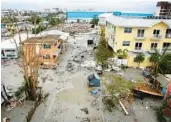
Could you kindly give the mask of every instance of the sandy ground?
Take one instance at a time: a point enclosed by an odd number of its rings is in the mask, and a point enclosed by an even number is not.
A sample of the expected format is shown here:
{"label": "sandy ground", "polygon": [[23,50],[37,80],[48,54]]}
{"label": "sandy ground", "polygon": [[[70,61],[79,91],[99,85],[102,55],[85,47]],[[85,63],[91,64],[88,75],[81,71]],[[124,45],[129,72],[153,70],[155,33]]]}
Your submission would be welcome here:
{"label": "sandy ground", "polygon": [[[72,61],[75,55],[80,56],[82,51],[89,50],[84,56],[83,62],[85,60],[92,60],[95,58],[91,55],[92,47],[87,47],[87,39],[92,37],[88,35],[77,35],[74,39],[70,36],[68,43],[68,48],[66,52],[60,55],[60,63],[56,70],[48,69],[50,70],[40,70],[39,75],[39,86],[42,86],[43,93],[50,93],[48,99],[37,108],[31,122],[81,122],[84,117],[90,118],[91,122],[156,122],[154,111],[152,107],[160,104],[160,100],[153,98],[146,98],[142,101],[136,98],[131,108],[129,111],[131,114],[127,116],[122,112],[121,113],[121,108],[110,113],[106,110],[104,108],[101,102],[101,97],[96,98],[88,92],[87,83],[87,76],[95,72],[93,69],[82,68],[79,63]],[[12,62],[13,65],[5,66],[7,67],[2,68],[2,79],[4,83],[11,86],[15,88],[15,87],[20,86],[23,80],[22,75],[20,72],[19,68],[16,64]],[[124,78],[136,80],[143,79],[141,72],[143,71],[135,69],[129,68],[124,71],[120,71],[124,74]],[[3,116],[11,115],[15,120],[21,117],[17,114],[13,113],[13,112],[17,111],[17,107],[8,114]],[[72,63],[73,71],[67,71],[67,66],[68,62]],[[88,108],[89,114],[87,114],[80,109],[84,107]],[[97,101],[98,105],[92,105],[93,101]],[[111,73],[106,74],[113,74],[113,72],[109,72]],[[26,111],[26,109],[22,110],[20,111]],[[5,75],[9,73],[9,76]],[[20,122],[19,120],[15,122]]]}
{"label": "sandy ground", "polygon": [[[14,59],[12,59],[8,61],[4,60],[2,60],[1,65],[1,83],[2,83],[8,88],[12,88],[14,92],[15,91],[16,91],[19,86],[21,86],[23,81],[24,81],[23,79],[23,75],[21,69],[17,63],[18,61]],[[5,61],[7,62],[4,62]]]}
{"label": "sandy ground", "polygon": [[[39,121],[45,122],[52,121],[76,122],[80,122],[82,118],[88,116],[83,112],[80,109],[84,107],[88,108],[90,115],[89,113],[90,118],[98,121],[102,121],[101,113],[97,111],[96,108],[92,109],[91,102],[93,102],[94,98],[94,97],[89,94],[87,86],[87,77],[88,75],[93,73],[94,71],[90,69],[90,70],[82,68],[79,63],[77,63],[73,61],[71,61],[75,55],[78,55],[81,51],[92,49],[92,47],[87,47],[87,42],[86,40],[90,38],[88,35],[82,36],[83,35],[81,35],[75,36],[75,39],[69,39],[67,52],[63,53],[60,58],[61,62],[58,67],[57,70],[45,70],[41,71],[43,76],[47,76],[51,78],[48,78],[43,84],[41,78],[40,79],[40,85],[42,85],[44,93],[50,93],[50,95],[45,103],[45,104],[40,105],[38,109],[36,111],[33,117],[32,122]],[[74,70],[71,72],[67,71],[66,68],[68,62],[72,63]],[[87,58],[84,60],[91,60],[94,58],[93,57],[83,55]],[[48,79],[52,79],[54,80],[48,80]],[[89,55],[89,53],[86,54]]]}
{"label": "sandy ground", "polygon": [[26,101],[23,106],[19,107],[16,107],[9,112],[4,111],[7,109],[5,108],[7,107],[1,106],[1,122],[3,118],[10,118],[11,120],[11,122],[25,122],[26,116],[30,109],[33,105],[33,102],[31,101]]}

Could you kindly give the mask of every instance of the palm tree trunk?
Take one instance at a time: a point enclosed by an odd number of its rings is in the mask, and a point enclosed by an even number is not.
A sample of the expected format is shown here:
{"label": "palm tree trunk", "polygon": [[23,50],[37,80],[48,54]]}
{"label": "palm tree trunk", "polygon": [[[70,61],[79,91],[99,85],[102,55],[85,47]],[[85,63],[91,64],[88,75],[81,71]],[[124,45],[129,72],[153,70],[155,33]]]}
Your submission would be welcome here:
{"label": "palm tree trunk", "polygon": [[138,64],[138,69],[140,65],[140,61]]}

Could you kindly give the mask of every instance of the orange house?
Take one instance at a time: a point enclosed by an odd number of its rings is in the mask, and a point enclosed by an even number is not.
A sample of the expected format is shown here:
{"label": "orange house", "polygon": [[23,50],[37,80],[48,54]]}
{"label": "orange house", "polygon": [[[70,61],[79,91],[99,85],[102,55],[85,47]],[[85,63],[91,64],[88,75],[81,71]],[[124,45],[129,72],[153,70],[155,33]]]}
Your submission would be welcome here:
{"label": "orange house", "polygon": [[28,39],[23,42],[22,41],[23,47],[23,51],[27,61],[28,62],[32,61],[35,58],[33,57],[38,57],[41,66],[56,66],[57,61],[61,50],[63,47],[63,42],[60,38],[59,39],[60,35],[46,35],[48,36],[38,37],[33,37]]}

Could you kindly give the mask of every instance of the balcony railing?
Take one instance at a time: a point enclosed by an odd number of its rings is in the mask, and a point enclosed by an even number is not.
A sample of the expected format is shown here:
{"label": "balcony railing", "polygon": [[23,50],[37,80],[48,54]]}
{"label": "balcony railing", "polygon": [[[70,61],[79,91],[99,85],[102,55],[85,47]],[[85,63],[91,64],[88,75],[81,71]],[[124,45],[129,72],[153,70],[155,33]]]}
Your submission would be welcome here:
{"label": "balcony railing", "polygon": [[135,47],[135,50],[142,50],[142,47]]}
{"label": "balcony railing", "polygon": [[166,34],[165,38],[171,38],[171,34]]}
{"label": "balcony railing", "polygon": [[162,39],[162,35],[154,34],[156,35],[152,35],[151,39],[154,40],[161,40]]}
{"label": "balcony railing", "polygon": [[143,35],[143,34],[139,34],[134,38],[136,39],[143,40],[147,38]]}
{"label": "balcony railing", "polygon": [[167,52],[171,52],[171,46],[169,47],[168,48],[167,47],[163,47],[162,50],[163,52],[166,48],[167,48],[167,51]]}
{"label": "balcony railing", "polygon": [[132,52],[143,52],[143,51],[142,47],[135,47],[134,51]]}

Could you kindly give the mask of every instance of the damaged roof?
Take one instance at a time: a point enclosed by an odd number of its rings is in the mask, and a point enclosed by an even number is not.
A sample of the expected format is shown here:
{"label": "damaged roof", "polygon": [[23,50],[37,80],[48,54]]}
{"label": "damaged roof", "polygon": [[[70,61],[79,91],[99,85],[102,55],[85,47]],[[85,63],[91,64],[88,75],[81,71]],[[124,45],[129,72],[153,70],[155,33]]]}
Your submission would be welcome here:
{"label": "damaged roof", "polygon": [[41,42],[48,43],[52,43],[57,40],[59,39],[60,35],[46,35],[48,36],[38,37],[32,37],[22,42],[23,43],[43,43]]}

